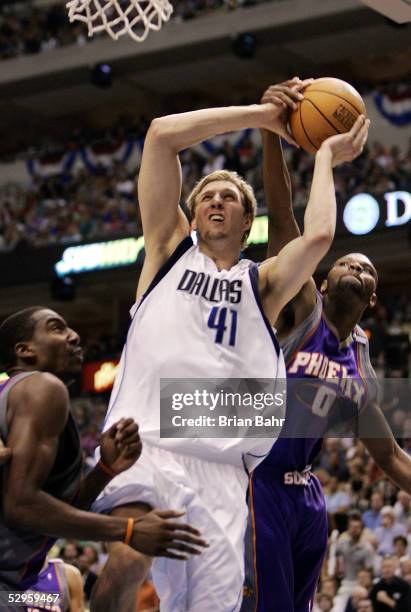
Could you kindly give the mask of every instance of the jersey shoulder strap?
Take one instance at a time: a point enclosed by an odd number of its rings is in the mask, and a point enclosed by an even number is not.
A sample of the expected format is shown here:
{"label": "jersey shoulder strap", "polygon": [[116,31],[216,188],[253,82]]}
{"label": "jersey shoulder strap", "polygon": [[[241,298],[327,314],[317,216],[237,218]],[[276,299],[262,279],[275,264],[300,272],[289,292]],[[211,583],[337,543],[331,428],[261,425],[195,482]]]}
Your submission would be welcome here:
{"label": "jersey shoulder strap", "polygon": [[130,315],[132,319],[139,308],[147,297],[160,282],[164,278],[177,262],[188,250],[194,246],[193,240],[191,236],[186,236],[178,245],[167,261],[163,264],[156,274],[146,290],[139,299],[132,307],[130,310]]}
{"label": "jersey shoulder strap", "polygon": [[370,359],[368,337],[362,328],[358,325],[356,325],[352,334],[356,349],[358,369],[361,376],[366,386],[367,390],[368,401],[377,401],[379,397],[379,389],[378,380]]}
{"label": "jersey shoulder strap", "polygon": [[17,383],[26,378],[38,372],[36,371],[32,371],[28,372],[23,372],[12,377],[8,380],[5,386],[0,395],[0,432],[3,442],[6,443],[8,435],[7,414],[7,409],[8,397],[11,390]]}
{"label": "jersey shoulder strap", "polygon": [[312,311],[287,337],[280,341],[286,364],[287,365],[291,362],[294,356],[298,351],[304,345],[317,329],[322,317],[323,304],[321,295],[317,290],[316,295],[316,303]]}

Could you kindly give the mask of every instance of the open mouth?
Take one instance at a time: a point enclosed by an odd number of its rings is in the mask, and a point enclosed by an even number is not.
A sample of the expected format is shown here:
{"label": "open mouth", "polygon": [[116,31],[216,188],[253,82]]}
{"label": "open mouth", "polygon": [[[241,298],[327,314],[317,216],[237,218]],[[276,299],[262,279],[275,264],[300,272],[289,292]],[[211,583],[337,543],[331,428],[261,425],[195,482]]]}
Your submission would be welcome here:
{"label": "open mouth", "polygon": [[72,357],[77,360],[83,362],[84,358],[83,351],[82,349],[77,349],[71,352],[72,356]]}
{"label": "open mouth", "polygon": [[215,222],[220,223],[224,221],[224,217],[222,214],[216,213],[215,213],[210,214],[208,218],[210,222],[211,221]]}

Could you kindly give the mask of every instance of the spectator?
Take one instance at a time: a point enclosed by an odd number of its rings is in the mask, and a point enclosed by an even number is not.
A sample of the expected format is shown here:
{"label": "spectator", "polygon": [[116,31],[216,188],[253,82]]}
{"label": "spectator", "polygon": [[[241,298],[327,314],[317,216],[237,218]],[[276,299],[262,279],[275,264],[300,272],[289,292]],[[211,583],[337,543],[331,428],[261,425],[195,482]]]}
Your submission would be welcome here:
{"label": "spectator", "polygon": [[394,552],[394,538],[399,535],[406,535],[406,530],[404,526],[399,524],[395,524],[394,509],[390,506],[384,506],[381,510],[381,526],[375,530],[375,534],[378,544],[378,553],[381,555],[392,555]]}
{"label": "spectator", "polygon": [[353,589],[350,597],[345,608],[345,612],[357,612],[359,602],[367,597],[368,593],[367,589],[360,585],[356,585]]}
{"label": "spectator", "polygon": [[78,566],[78,562],[79,556],[83,553],[82,549],[75,540],[68,540],[62,548],[60,552],[60,556],[63,560],[65,562],[73,565]]}
{"label": "spectator", "polygon": [[97,575],[90,570],[91,565],[89,557],[83,553],[79,555],[78,559],[77,566],[82,576],[85,597],[86,601],[90,601],[91,594],[93,587],[97,580]]}
{"label": "spectator", "polygon": [[394,538],[393,543],[394,547],[394,551],[393,556],[399,561],[403,558],[407,556],[407,552],[408,544],[407,538],[405,536],[399,535]]}
{"label": "spectator", "polygon": [[321,584],[321,592],[330,595],[330,596],[333,600],[337,592],[337,584],[335,579],[333,578],[328,578],[324,580],[323,580]]}
{"label": "spectator", "polygon": [[361,519],[357,516],[350,516],[348,526],[347,537],[343,538],[338,542],[336,552],[337,561],[336,574],[343,578],[335,600],[335,605],[336,609],[343,611],[351,595],[354,588],[357,584],[357,575],[360,570],[373,568],[375,558],[375,554],[371,545],[367,542],[361,541],[361,537],[363,530],[363,524]]}
{"label": "spectator", "polygon": [[374,612],[389,612],[393,610],[396,612],[410,612],[411,608],[411,587],[406,581],[395,575],[396,567],[396,560],[388,556],[382,560],[381,567],[381,579],[371,588],[370,598],[373,604]]}
{"label": "spectator", "polygon": [[404,491],[400,490],[397,494],[397,500],[394,506],[394,514],[396,522],[404,525],[405,526],[407,525],[408,521],[411,517],[411,496]]}
{"label": "spectator", "polygon": [[367,593],[369,592],[373,584],[373,571],[370,569],[361,569],[357,574],[357,580],[359,585],[364,587],[367,591]]}
{"label": "spectator", "polygon": [[342,489],[337,477],[333,475],[330,479],[328,486],[328,490],[325,494],[325,501],[328,514],[333,514],[345,512],[348,508],[350,503],[350,499],[348,493]]}
{"label": "spectator", "polygon": [[333,601],[331,597],[326,593],[321,592],[317,595],[317,599],[314,609],[313,607],[313,612],[331,612],[333,608]]}
{"label": "spectator", "polygon": [[406,574],[407,575],[411,575],[411,559],[408,557],[402,557],[404,558],[400,559],[399,566],[400,570],[399,575],[405,579]]}
{"label": "spectator", "polygon": [[83,554],[89,562],[89,567],[90,571],[97,575],[99,575],[102,568],[100,563],[99,556],[98,552],[94,545],[89,544],[84,546],[83,550]]}
{"label": "spectator", "polygon": [[381,517],[380,515],[384,500],[380,492],[374,491],[371,496],[370,509],[364,512],[363,516],[363,520],[364,526],[373,531],[380,526],[381,522]]}

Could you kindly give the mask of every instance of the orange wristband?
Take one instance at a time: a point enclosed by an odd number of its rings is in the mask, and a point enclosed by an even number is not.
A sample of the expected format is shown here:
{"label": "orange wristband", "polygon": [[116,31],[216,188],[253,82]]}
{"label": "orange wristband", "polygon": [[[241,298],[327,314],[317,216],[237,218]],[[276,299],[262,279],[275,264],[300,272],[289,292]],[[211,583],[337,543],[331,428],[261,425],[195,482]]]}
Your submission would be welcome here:
{"label": "orange wristband", "polygon": [[117,473],[108,466],[100,459],[97,465],[104,473],[113,478],[118,475]]}
{"label": "orange wristband", "polygon": [[129,516],[128,520],[125,537],[124,542],[127,545],[129,545],[133,534],[134,524],[134,519],[130,517]]}

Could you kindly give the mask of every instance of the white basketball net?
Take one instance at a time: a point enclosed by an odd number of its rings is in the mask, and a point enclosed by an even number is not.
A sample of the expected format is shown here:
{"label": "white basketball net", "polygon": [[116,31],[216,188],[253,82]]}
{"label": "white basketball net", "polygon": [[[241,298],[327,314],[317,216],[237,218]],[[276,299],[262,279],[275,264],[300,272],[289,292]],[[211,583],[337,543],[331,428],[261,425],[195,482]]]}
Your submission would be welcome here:
{"label": "white basketball net", "polygon": [[159,31],[164,23],[169,20],[173,11],[173,7],[168,0],[70,0],[66,4],[70,21],[82,21],[88,25],[88,35],[92,36],[96,33],[104,31],[108,32],[112,39],[116,40],[121,36],[127,34],[138,42],[144,41],[150,30]]}

